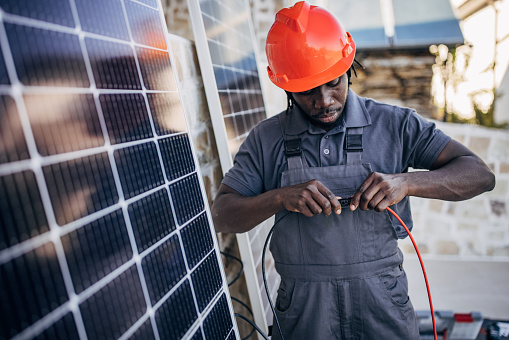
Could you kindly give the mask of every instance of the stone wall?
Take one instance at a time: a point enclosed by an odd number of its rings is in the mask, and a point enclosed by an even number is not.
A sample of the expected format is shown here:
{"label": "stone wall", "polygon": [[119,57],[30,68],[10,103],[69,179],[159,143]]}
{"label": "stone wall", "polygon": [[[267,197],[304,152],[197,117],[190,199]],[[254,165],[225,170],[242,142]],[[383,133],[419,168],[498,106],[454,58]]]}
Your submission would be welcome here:
{"label": "stone wall", "polygon": [[[455,256],[461,258],[474,258],[494,257],[509,260],[509,132],[473,125],[467,125],[437,122],[438,127],[450,136],[464,144],[485,160],[495,173],[496,177],[496,185],[494,190],[476,197],[470,200],[459,202],[448,202],[436,200],[423,199],[412,197],[411,201],[414,218],[414,228],[412,233],[419,245],[422,254]],[[413,247],[409,241],[401,241],[404,252],[413,253]]]}
{"label": "stone wall", "polygon": [[356,65],[357,77],[352,76],[352,89],[361,96],[368,96],[374,99],[391,104],[413,108],[424,117],[437,118],[437,110],[432,101],[430,86],[433,75],[432,66],[435,62],[435,56],[431,55],[428,48],[408,50],[386,50],[358,51],[355,58],[363,65],[364,69]]}

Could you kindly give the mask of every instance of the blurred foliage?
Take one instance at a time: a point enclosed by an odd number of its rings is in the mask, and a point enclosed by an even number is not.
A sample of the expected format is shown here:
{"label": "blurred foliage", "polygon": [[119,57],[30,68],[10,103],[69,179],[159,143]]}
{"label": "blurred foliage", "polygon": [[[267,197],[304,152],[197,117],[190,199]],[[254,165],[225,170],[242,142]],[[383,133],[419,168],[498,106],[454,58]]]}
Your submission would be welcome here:
{"label": "blurred foliage", "polygon": [[[507,122],[497,124],[494,120],[494,116],[497,99],[502,96],[495,88],[478,91],[470,95],[473,111],[473,116],[469,118],[465,118],[451,109],[446,96],[444,107],[439,108],[439,112],[443,118],[443,121],[455,123],[473,124],[502,129],[509,127],[509,123]],[[446,86],[451,86],[456,91],[458,87],[465,79],[464,73],[468,68],[472,52],[471,46],[465,45],[449,48],[443,45],[436,47],[437,46],[430,47],[430,52],[436,56],[436,64],[440,69],[444,91]],[[484,94],[491,94],[492,101],[488,107],[483,109],[477,99]],[[495,72],[495,62],[488,66],[484,72]],[[461,53],[463,57],[461,65],[458,64],[458,48],[462,48]]]}

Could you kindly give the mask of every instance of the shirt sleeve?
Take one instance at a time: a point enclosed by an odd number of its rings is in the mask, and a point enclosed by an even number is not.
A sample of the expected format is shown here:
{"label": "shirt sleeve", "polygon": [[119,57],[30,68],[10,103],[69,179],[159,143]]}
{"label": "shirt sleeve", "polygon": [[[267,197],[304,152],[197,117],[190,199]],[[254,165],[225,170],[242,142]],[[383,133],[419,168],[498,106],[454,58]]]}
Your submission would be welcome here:
{"label": "shirt sleeve", "polygon": [[234,166],[226,173],[222,183],[230,187],[243,196],[255,196],[261,194],[263,190],[263,180],[262,175],[263,161],[262,144],[260,141],[259,125],[251,131],[246,139],[240,147],[234,159]]}
{"label": "shirt sleeve", "polygon": [[417,169],[430,169],[433,164],[443,149],[451,138],[438,129],[434,123],[425,119],[414,111],[412,109],[402,124],[402,140],[404,152],[403,153],[404,162],[410,167]]}

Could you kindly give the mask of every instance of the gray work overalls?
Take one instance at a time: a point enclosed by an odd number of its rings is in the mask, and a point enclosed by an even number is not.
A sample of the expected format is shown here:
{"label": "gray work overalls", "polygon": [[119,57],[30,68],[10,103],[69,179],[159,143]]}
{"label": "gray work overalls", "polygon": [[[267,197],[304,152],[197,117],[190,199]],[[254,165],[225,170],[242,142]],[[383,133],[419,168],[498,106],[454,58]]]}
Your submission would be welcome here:
{"label": "gray work overalls", "polygon": [[[387,212],[364,211],[357,209],[353,212],[344,207],[340,216],[333,213],[329,216],[322,214],[309,218],[299,213],[289,213],[274,230],[270,248],[276,263],[276,268],[281,277],[281,281],[276,302],[276,312],[286,340],[299,339],[309,340],[314,339],[374,339],[403,339],[408,340],[419,339],[418,327],[413,307],[408,297],[406,276],[402,266],[403,257],[397,245],[397,236]],[[336,195],[345,198],[350,197],[372,171],[370,164],[362,163],[362,128],[347,128],[344,143],[346,164],[326,167],[309,167],[300,149],[300,142],[296,136],[290,136],[283,132],[285,140],[288,169],[282,173],[281,187],[293,185],[316,179],[320,181]],[[281,339],[275,321],[271,335],[274,340]],[[284,210],[276,215],[276,221],[288,211]],[[280,118],[281,126],[285,126],[283,113]]]}

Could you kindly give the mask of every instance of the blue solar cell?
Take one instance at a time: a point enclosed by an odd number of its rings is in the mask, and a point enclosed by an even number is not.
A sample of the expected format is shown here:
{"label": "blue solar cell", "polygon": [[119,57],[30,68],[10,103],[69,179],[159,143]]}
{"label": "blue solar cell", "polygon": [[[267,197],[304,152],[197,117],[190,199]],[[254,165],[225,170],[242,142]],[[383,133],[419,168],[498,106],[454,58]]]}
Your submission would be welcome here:
{"label": "blue solar cell", "polygon": [[75,25],[70,4],[68,0],[2,0],[0,5],[2,9],[9,13],[52,23],[70,27],[74,27]]}
{"label": "blue solar cell", "polygon": [[8,74],[5,64],[5,63],[2,51],[1,44],[0,45],[0,85],[6,85],[10,84],[10,80]]}
{"label": "blue solar cell", "polygon": [[84,87],[89,87],[90,84],[78,36],[65,33],[7,23],[5,23],[5,27],[11,49],[12,56],[15,66],[18,78],[24,85],[41,86]]}
{"label": "blue solar cell", "polygon": [[13,98],[7,95],[0,95],[0,120],[2,128],[2,132],[0,135],[0,164],[17,161],[29,158],[29,154],[16,104]]}
{"label": "blue solar cell", "polygon": [[156,132],[159,136],[175,133],[187,131],[184,113],[182,107],[178,93],[148,93],[147,96],[153,121]]}
{"label": "blue solar cell", "polygon": [[[186,134],[172,136],[158,141],[165,168],[166,176],[169,180],[174,180],[195,171],[195,167],[193,155],[188,135]],[[174,162],[177,158],[180,162]]]}
{"label": "blue solar cell", "polygon": [[155,337],[152,325],[150,321],[151,320],[147,320],[136,332],[130,337],[128,338],[131,340],[155,340]]}
{"label": "blue solar cell", "polygon": [[170,185],[170,193],[174,205],[178,225],[182,225],[204,210],[204,204],[199,182],[196,172],[189,176]]}
{"label": "blue solar cell", "polygon": [[152,137],[153,135],[145,100],[142,94],[138,93],[120,93],[118,94],[101,94],[99,97],[104,118],[110,139],[111,144],[116,144],[140,140]]}
{"label": "blue solar cell", "polygon": [[130,1],[126,1],[125,5],[129,23],[134,40],[137,43],[165,50],[167,49],[166,38],[164,34],[165,27],[162,24],[158,11],[143,5]]}
{"label": "blue solar cell", "polygon": [[204,339],[200,328],[193,336],[191,339],[192,340],[202,340]]}
{"label": "blue solar cell", "polygon": [[85,41],[89,58],[91,63],[92,70],[97,88],[106,89],[142,90],[141,84],[137,69],[133,51],[129,45],[120,43],[90,38],[86,38]]}
{"label": "blue solar cell", "polygon": [[148,90],[173,91],[177,91],[177,86],[175,77],[172,70],[168,52],[145,48],[138,47],[136,50],[145,88]]}
{"label": "blue solar cell", "polygon": [[175,235],[154,250],[142,259],[142,266],[152,304],[155,304],[166,294],[185,276],[187,272],[178,236]]}
{"label": "blue solar cell", "polygon": [[78,339],[79,336],[74,317],[72,313],[67,313],[67,314],[36,336],[35,335],[34,340],[59,340]]}
{"label": "blue solar cell", "polygon": [[28,94],[23,97],[27,114],[29,118],[32,131],[39,154],[46,156],[103,146],[105,142],[98,115],[93,95],[91,94],[60,94],[46,93],[44,94]]}
{"label": "blue solar cell", "polygon": [[49,226],[45,214],[39,190],[34,173],[29,170],[0,177],[0,250],[2,250],[49,231]]}
{"label": "blue solar cell", "polygon": [[[194,323],[198,316],[194,302],[191,287],[189,281],[186,279],[169,297],[157,310],[155,314],[155,319],[160,335],[162,339],[181,339],[186,333],[192,324]],[[217,338],[209,338],[213,340]]]}
{"label": "blue solar cell", "polygon": [[200,260],[204,258],[213,248],[213,241],[209,223],[206,214],[201,214],[201,215],[184,227],[181,232],[182,241],[185,251],[187,262],[190,269],[194,268]]}
{"label": "blue solar cell", "polygon": [[121,209],[111,213],[61,237],[62,243],[70,273],[76,293],[80,293],[100,280],[131,259],[133,254],[129,240],[128,234]]}
{"label": "blue solar cell", "polygon": [[129,40],[129,36],[127,28],[127,24],[124,16],[120,0],[75,0],[76,6],[78,13],[82,30],[104,36],[125,40]]}
{"label": "blue solar cell", "polygon": [[0,266],[0,338],[8,339],[18,334],[30,325],[44,317],[67,301],[68,297],[54,246],[51,242],[26,253]]}
{"label": "blue solar cell", "polygon": [[94,155],[42,167],[48,189],[56,221],[61,226],[68,223],[108,207],[114,204],[118,201],[118,195],[108,157],[106,153],[102,153]]}
{"label": "blue solar cell", "polygon": [[222,294],[219,300],[215,305],[205,320],[203,324],[203,328],[206,339],[227,339],[232,328],[232,323],[228,309],[228,305],[225,294]]}
{"label": "blue solar cell", "polygon": [[162,189],[129,205],[128,210],[131,223],[136,241],[138,252],[141,253],[162,239],[176,229],[176,225],[172,213],[171,205],[168,194],[167,189]]}
{"label": "blue solar cell", "polygon": [[125,199],[130,198],[157,187],[163,184],[164,180],[159,158],[156,148],[156,145],[152,142],[151,142],[120,149],[115,151],[114,155]]}
{"label": "blue solar cell", "polygon": [[117,339],[135,323],[140,318],[145,314],[147,307],[144,296],[137,267],[133,265],[97,292],[82,303],[79,306],[88,338],[91,339]]}
{"label": "blue solar cell", "polygon": [[222,285],[222,278],[217,259],[214,253],[212,253],[191,273],[191,280],[193,284],[193,289],[196,295],[199,311],[202,312],[207,306],[218,292]]}

